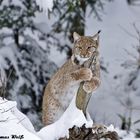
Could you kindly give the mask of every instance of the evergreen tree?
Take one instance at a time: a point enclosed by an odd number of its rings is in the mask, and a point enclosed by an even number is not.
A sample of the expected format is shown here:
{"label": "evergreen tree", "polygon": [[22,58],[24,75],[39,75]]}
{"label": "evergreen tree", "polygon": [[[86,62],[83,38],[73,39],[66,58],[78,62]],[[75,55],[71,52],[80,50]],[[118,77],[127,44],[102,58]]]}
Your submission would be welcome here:
{"label": "evergreen tree", "polygon": [[42,103],[43,89],[52,74],[57,68],[55,64],[49,60],[48,56],[49,54],[49,47],[47,43],[47,34],[43,33],[40,29],[37,28],[34,21],[35,19],[35,14],[39,11],[34,0],[22,0],[18,1],[14,0],[4,0],[0,2],[0,59],[0,69],[3,69],[8,77],[9,76],[7,83],[7,87],[6,97],[9,99],[16,100],[18,104],[18,108],[24,113],[28,115],[35,127],[36,128],[41,127],[41,109]]}
{"label": "evergreen tree", "polygon": [[130,35],[138,41],[136,45],[131,49],[134,51],[130,52],[126,50],[127,53],[130,58],[121,65],[124,69],[124,72],[115,76],[114,79],[118,82],[116,90],[116,98],[120,103],[124,109],[125,114],[119,114],[119,116],[122,122],[122,124],[121,128],[126,130],[129,132],[132,128],[132,127],[140,122],[138,117],[133,115],[134,113],[136,114],[140,113],[139,101],[140,99],[140,85],[139,87],[140,79],[140,32],[136,25],[134,23],[134,28],[136,32],[136,35],[132,35],[130,32],[129,35]]}
{"label": "evergreen tree", "polygon": [[[73,42],[73,38],[72,36],[73,32],[76,32],[80,34],[81,35],[85,35],[85,31],[86,27],[85,28],[86,19],[86,15],[88,14],[95,17],[93,18],[101,21],[102,20],[101,15],[101,11],[105,10],[103,9],[105,2],[105,1],[103,2],[100,0],[75,0],[77,1],[70,0],[64,1],[66,0],[58,1],[60,0],[55,0],[54,3],[53,12],[54,16],[58,17],[54,23],[53,26],[52,34],[56,33],[54,34],[64,37],[66,41],[64,43],[59,40],[58,41],[59,47],[58,49],[62,51],[63,50],[67,51],[68,59],[71,55],[71,43]],[[91,10],[88,13],[87,9]],[[112,0],[108,0],[106,1],[111,1]]]}
{"label": "evergreen tree", "polygon": [[[10,99],[16,100],[18,104],[18,108],[30,118],[34,125],[38,129],[41,125],[41,108],[43,93],[43,88],[57,68],[55,64],[49,60],[50,43],[57,46],[59,51],[65,51],[68,57],[72,56],[71,55],[71,44],[73,41],[72,37],[72,33],[75,31],[84,36],[85,30],[85,20],[88,8],[91,10],[89,14],[93,15],[99,20],[101,20],[100,12],[103,8],[104,3],[99,0],[80,0],[74,1],[70,0],[64,1],[54,0],[54,5],[52,13],[57,17],[52,27],[51,32],[45,33],[35,25],[36,12],[37,13],[39,12],[35,0],[0,0],[0,62],[0,69],[3,69],[6,74],[8,78],[7,84],[7,88],[6,97]],[[101,64],[101,68],[106,71],[106,67]],[[60,38],[65,38],[65,42],[64,40]]]}
{"label": "evergreen tree", "polygon": [[127,0],[127,2],[129,5],[136,6],[140,6],[140,1],[138,0]]}

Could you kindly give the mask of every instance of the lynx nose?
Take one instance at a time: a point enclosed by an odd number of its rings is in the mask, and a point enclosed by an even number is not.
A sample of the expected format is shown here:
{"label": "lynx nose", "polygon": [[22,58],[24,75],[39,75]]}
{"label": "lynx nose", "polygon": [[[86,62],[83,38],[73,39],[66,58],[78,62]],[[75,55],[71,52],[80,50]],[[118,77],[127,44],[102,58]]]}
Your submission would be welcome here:
{"label": "lynx nose", "polygon": [[87,58],[89,56],[87,54],[83,54],[82,53],[81,58]]}

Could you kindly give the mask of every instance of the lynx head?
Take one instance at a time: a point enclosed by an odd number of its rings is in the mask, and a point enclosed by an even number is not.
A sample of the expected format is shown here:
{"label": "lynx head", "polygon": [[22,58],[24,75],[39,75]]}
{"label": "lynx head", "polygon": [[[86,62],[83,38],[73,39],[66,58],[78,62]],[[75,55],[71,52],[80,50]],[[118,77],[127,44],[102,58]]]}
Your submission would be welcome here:
{"label": "lynx head", "polygon": [[80,64],[81,65],[90,58],[93,54],[94,53],[97,51],[99,44],[99,35],[100,31],[97,32],[99,33],[97,33],[93,36],[80,36],[78,33],[74,32],[73,35],[74,41],[74,45],[72,57],[71,57],[73,62],[77,64]]}

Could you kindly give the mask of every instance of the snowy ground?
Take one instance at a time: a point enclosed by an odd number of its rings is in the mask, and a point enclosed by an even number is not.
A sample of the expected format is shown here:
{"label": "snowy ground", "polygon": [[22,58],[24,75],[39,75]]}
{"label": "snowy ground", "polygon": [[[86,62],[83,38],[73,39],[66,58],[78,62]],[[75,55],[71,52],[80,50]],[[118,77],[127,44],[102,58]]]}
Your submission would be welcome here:
{"label": "snowy ground", "polygon": [[41,140],[35,133],[34,127],[33,126],[27,117],[18,110],[16,106],[17,105],[16,102],[4,100],[1,97],[0,100],[0,135],[1,139],[5,139],[1,137],[9,137],[9,139],[12,139],[12,136],[16,135],[16,136],[21,138],[21,140],[23,136],[24,138],[22,139],[27,140],[32,139],[37,140]]}
{"label": "snowy ground", "polygon": [[[11,140],[15,137],[21,139],[27,140],[31,139],[36,140],[55,140],[61,137],[68,136],[68,129],[75,125],[80,127],[81,126],[85,123],[86,125],[86,127],[91,127],[93,123],[89,116],[87,121],[83,114],[80,110],[76,109],[74,102],[75,102],[75,98],[74,98],[69,107],[60,119],[55,123],[46,127],[42,128],[39,132],[35,132],[34,128],[29,119],[17,109],[16,104],[16,102],[12,101],[2,100],[4,99],[0,98],[0,138],[3,139],[5,138],[3,137],[9,137],[10,140]],[[140,140],[140,139],[135,139],[133,133],[128,134],[125,132],[118,129],[114,129],[112,125],[111,124],[109,128],[108,126],[108,130],[116,130],[118,133],[123,139],[124,140]]]}

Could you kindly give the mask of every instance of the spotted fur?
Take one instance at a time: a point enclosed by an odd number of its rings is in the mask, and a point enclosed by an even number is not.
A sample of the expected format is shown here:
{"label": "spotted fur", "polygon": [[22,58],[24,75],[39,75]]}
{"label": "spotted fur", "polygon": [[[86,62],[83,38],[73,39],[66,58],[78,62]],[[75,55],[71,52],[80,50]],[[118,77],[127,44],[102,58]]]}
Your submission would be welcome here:
{"label": "spotted fur", "polygon": [[91,92],[93,91],[99,86],[100,80],[99,80],[99,62],[96,62],[96,70],[95,70],[94,69],[94,73],[89,68],[85,68],[82,66],[92,55],[95,51],[96,50],[97,52],[98,46],[97,35],[89,37],[85,36],[81,36],[76,33],[73,34],[74,40],[74,45],[71,58],[53,75],[51,79],[47,85],[45,89],[43,100],[43,117],[42,117],[44,125],[48,125],[55,122],[56,121],[60,118],[69,105],[72,99],[77,92],[80,82],[85,81],[83,88],[86,92]]}

